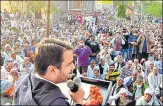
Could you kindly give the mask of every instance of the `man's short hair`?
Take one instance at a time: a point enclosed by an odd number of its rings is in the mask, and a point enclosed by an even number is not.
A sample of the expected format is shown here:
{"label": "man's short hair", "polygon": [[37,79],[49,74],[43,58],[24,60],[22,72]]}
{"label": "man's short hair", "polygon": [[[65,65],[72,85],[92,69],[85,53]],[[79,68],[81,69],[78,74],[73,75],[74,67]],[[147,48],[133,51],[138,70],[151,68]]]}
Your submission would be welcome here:
{"label": "man's short hair", "polygon": [[63,55],[64,51],[68,50],[72,50],[73,48],[69,43],[65,42],[55,39],[50,38],[46,38],[42,40],[37,46],[35,56],[36,54],[35,63],[35,69],[37,73],[38,71],[38,74],[44,75],[46,72],[49,65],[53,65],[57,67],[59,69],[61,69],[61,67],[63,60]]}

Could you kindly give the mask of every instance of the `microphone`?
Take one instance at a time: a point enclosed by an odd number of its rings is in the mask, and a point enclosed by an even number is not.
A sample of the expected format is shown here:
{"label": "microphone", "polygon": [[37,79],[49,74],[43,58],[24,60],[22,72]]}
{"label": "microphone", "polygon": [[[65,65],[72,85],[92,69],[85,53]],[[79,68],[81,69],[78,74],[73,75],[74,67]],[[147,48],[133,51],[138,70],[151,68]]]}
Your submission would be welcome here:
{"label": "microphone", "polygon": [[74,84],[75,83],[71,80],[68,80],[67,82],[67,86],[70,88],[71,92],[77,92],[78,90],[78,86]]}
{"label": "microphone", "polygon": [[73,80],[74,84],[78,86],[80,85],[81,81],[82,80],[78,77],[75,77]]}
{"label": "microphone", "polygon": [[77,76],[75,75],[77,74],[73,73],[69,75],[69,79],[72,80]]}
{"label": "microphone", "polygon": [[68,80],[67,83],[67,87],[69,87],[71,91],[72,92],[77,92],[78,90],[78,88],[81,82],[81,79],[78,77],[76,77],[72,80]]}

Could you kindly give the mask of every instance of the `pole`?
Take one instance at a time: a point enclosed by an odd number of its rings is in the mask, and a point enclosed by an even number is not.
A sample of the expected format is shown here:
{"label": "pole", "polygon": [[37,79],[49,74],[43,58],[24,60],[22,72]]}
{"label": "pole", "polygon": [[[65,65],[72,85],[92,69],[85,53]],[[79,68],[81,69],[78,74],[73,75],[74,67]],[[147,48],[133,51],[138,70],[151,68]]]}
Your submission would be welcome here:
{"label": "pole", "polygon": [[50,19],[50,0],[48,0],[48,4],[47,11],[48,9],[47,14],[47,22],[46,33],[46,37],[49,38],[49,31]]}
{"label": "pole", "polygon": [[69,2],[71,1],[68,0],[68,12],[69,10]]}

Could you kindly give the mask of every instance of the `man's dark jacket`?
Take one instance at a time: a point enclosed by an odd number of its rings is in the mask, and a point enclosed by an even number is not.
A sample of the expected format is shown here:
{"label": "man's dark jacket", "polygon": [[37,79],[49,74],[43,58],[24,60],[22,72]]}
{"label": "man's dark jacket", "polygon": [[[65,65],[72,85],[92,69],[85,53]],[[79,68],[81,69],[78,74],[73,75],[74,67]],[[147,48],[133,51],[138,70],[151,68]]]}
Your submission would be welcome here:
{"label": "man's dark jacket", "polygon": [[15,105],[47,105],[69,105],[69,104],[66,97],[64,96],[58,86],[55,85],[47,81],[36,77],[33,73],[29,73],[19,80],[15,88],[14,101]]}

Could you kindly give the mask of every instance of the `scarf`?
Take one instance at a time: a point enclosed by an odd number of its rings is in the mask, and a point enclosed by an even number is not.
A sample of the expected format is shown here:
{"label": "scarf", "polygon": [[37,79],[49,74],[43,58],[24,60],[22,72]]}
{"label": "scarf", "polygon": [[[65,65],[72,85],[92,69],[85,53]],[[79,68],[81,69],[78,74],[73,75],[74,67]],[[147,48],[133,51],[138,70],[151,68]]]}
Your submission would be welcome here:
{"label": "scarf", "polygon": [[148,103],[147,103],[144,98],[144,95],[142,98],[142,105],[150,106],[149,105],[151,106],[154,102],[153,95],[151,99]]}
{"label": "scarf", "polygon": [[115,47],[116,45],[116,51],[119,51],[120,49],[120,39],[117,39],[116,42]]}

